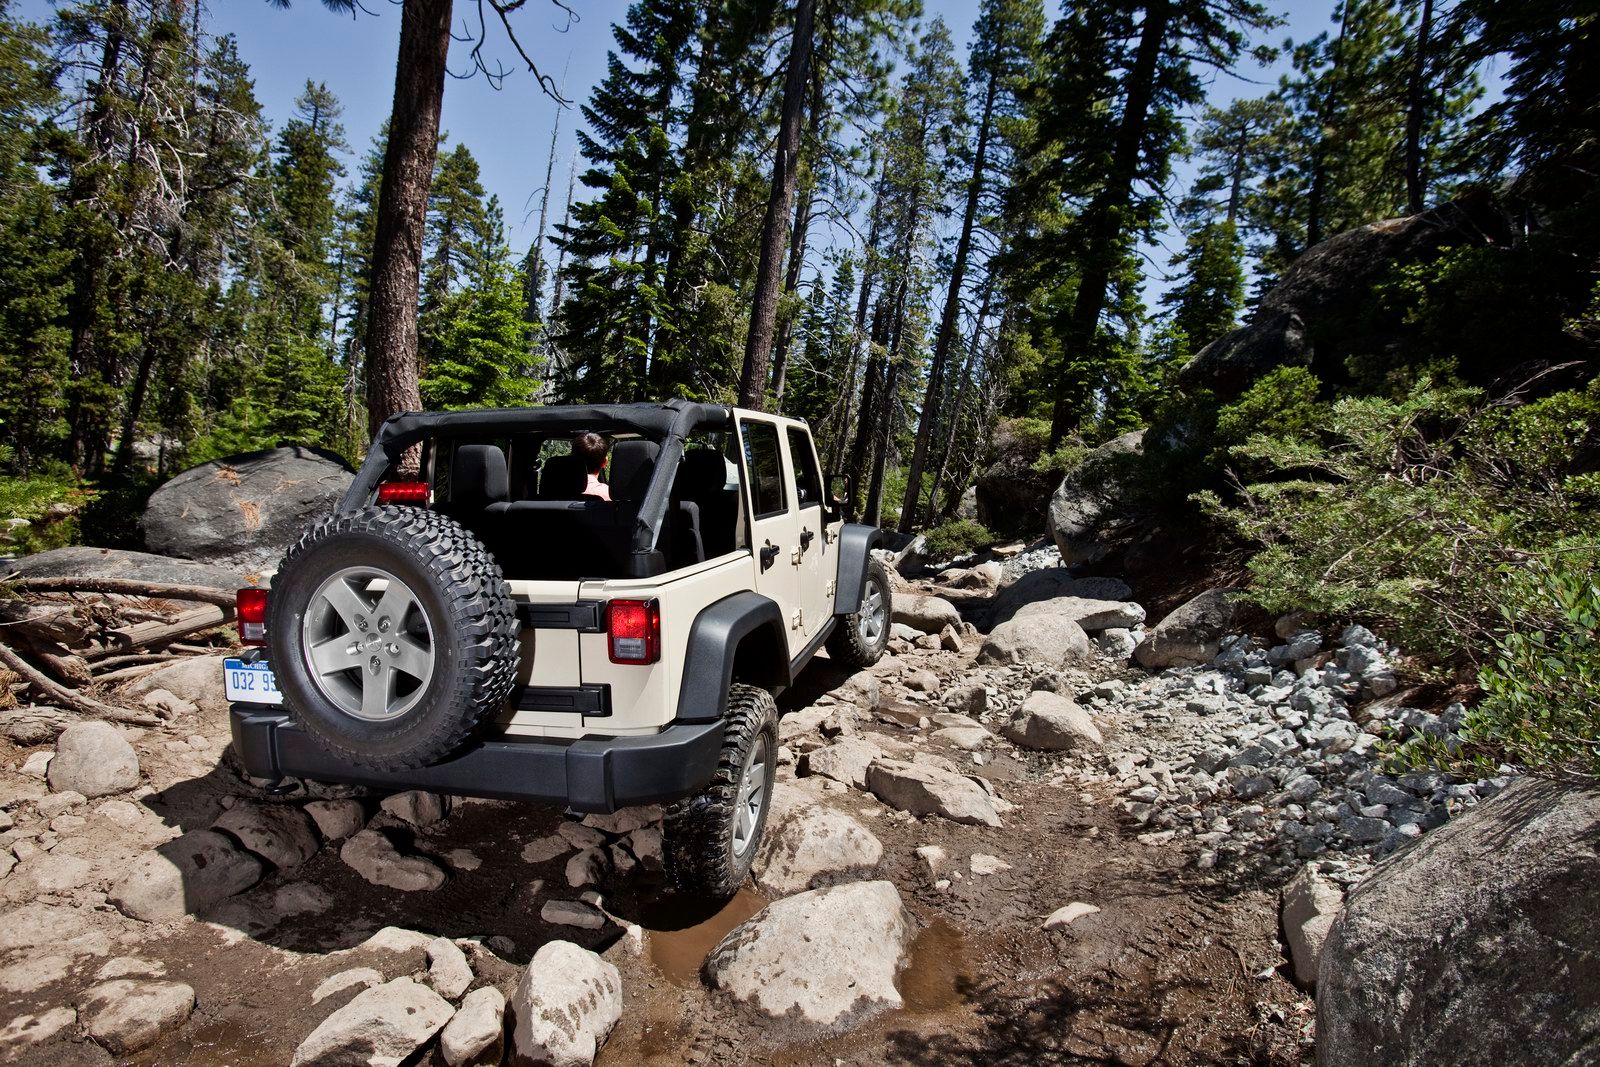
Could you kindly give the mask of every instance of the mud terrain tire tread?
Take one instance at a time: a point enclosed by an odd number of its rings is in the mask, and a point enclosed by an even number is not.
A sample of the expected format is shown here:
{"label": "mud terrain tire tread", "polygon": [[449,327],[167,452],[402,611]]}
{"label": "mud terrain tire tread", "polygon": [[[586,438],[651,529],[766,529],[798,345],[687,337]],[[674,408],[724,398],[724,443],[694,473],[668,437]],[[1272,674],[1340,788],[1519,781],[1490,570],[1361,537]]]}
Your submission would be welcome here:
{"label": "mud terrain tire tread", "polygon": [[[701,793],[671,805],[665,812],[663,842],[664,868],[672,884],[682,893],[724,899],[734,895],[746,879],[761,842],[771,804],[778,748],[777,709],[773,696],[764,689],[743,683],[732,683],[729,690],[722,749],[716,769],[708,786]],[[763,733],[767,736],[767,763],[766,798],[753,841],[744,857],[735,857],[732,846],[737,795],[745,760]]]}
{"label": "mud terrain tire tread", "polygon": [[830,659],[845,668],[859,670],[872,666],[880,659],[886,649],[893,619],[892,592],[886,568],[882,561],[871,557],[867,568],[866,583],[878,583],[884,601],[885,616],[883,629],[877,642],[869,644],[862,639],[859,630],[859,612],[838,617],[837,622],[825,645]]}
{"label": "mud terrain tire tread", "polygon": [[[497,713],[515,683],[519,660],[519,629],[514,600],[497,561],[471,532],[449,517],[420,508],[386,505],[330,517],[305,531],[289,549],[272,580],[268,628],[273,663],[290,717],[327,751],[353,763],[385,770],[416,768],[435,763],[457,751],[483,721]],[[415,590],[424,602],[432,596],[445,617],[429,616],[434,631],[435,691],[393,724],[404,728],[378,737],[350,736],[349,727],[363,727],[330,705],[295,668],[306,599],[322,576],[314,568],[303,582],[300,573],[331,545],[345,544],[363,539],[380,552],[386,546],[414,564],[430,588]]]}

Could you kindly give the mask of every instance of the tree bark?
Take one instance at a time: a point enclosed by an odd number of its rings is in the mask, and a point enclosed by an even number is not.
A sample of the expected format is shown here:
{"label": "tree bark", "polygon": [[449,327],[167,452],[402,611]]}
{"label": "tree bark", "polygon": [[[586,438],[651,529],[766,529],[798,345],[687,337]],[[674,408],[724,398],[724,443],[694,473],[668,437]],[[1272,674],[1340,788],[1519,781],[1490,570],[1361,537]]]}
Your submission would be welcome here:
{"label": "tree bark", "polygon": [[764,217],[752,310],[740,383],[739,404],[746,408],[764,410],[779,294],[780,274],[797,180],[801,122],[803,116],[811,53],[816,0],[797,0],[794,29],[781,105],[781,121],[773,168],[771,189]]}
{"label": "tree bark", "polygon": [[1433,15],[1433,0],[1424,0],[1408,94],[1405,151],[1405,173],[1409,214],[1421,213],[1425,205],[1425,188],[1421,140],[1427,106],[1427,71]]}
{"label": "tree bark", "polygon": [[[1088,238],[1083,245],[1088,253],[1063,340],[1063,364],[1094,346],[1115,261],[1120,256],[1119,219],[1131,196],[1154,93],[1159,59],[1172,13],[1169,0],[1158,0],[1148,5],[1132,69],[1128,77],[1128,89],[1105,186],[1089,208]],[[1049,448],[1054,449],[1071,429],[1070,376],[1064,364],[1056,386]]]}
{"label": "tree bark", "polygon": [[974,324],[973,336],[959,381],[959,385],[948,416],[948,428],[942,451],[938,456],[928,494],[925,521],[930,525],[934,519],[938,493],[948,471],[951,454],[954,449],[959,430],[961,414],[966,406],[967,398],[975,376],[978,354],[981,349],[984,325],[989,316],[996,284],[995,272],[991,269],[985,283],[981,305]]}
{"label": "tree bark", "polygon": [[968,186],[961,231],[957,244],[944,306],[930,364],[926,394],[918,425],[898,527],[901,533],[910,533],[919,514],[918,504],[930,441],[938,422],[943,393],[945,367],[955,333],[972,240],[983,184],[993,110],[998,88],[998,78],[991,71],[985,92],[971,176]]}
{"label": "tree bark", "polygon": [[366,345],[369,432],[375,435],[383,421],[397,412],[420,409],[417,306],[428,195],[437,154],[439,126],[450,37],[452,0],[404,0],[395,90],[377,209]]}
{"label": "tree bark", "polygon": [[[811,203],[811,184],[808,180],[796,204],[792,235],[789,242],[789,254],[783,289],[785,296],[797,292],[804,261],[808,234]],[[771,394],[774,409],[781,413],[784,393],[789,349],[793,333],[793,315],[784,324],[779,334],[775,350],[771,374],[772,381]]]}

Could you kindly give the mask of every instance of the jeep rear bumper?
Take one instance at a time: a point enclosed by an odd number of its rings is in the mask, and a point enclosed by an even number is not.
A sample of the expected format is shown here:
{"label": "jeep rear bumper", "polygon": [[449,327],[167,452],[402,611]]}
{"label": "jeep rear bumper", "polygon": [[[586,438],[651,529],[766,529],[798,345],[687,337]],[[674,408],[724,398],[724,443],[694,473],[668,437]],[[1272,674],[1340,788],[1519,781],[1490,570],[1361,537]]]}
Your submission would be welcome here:
{"label": "jeep rear bumper", "polygon": [[708,784],[716,768],[723,739],[722,722],[673,725],[654,735],[560,741],[518,741],[488,740],[471,744],[450,760],[423,768],[389,771],[360,766],[338,758],[320,747],[279,709],[262,705],[233,704],[230,717],[234,746],[249,776],[277,781],[287,776],[397,790],[416,789],[489,798],[557,802],[581,813],[606,813],[632,805],[670,801],[697,794]]}

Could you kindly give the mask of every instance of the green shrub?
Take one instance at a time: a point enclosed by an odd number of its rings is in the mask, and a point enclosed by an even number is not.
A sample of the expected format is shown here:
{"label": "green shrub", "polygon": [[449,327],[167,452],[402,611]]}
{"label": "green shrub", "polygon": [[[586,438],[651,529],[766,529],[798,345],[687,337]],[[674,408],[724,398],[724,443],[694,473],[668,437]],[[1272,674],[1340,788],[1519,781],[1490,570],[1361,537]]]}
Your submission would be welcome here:
{"label": "green shrub", "polygon": [[42,475],[28,478],[0,477],[0,551],[22,555],[77,543],[79,539],[79,512],[97,496],[92,490],[85,488],[69,475]]}
{"label": "green shrub", "polygon": [[1256,435],[1297,437],[1308,433],[1327,420],[1329,407],[1319,402],[1320,382],[1307,368],[1295,366],[1276,368],[1257,381],[1233,403],[1218,410],[1213,440],[1213,464],[1220,467],[1227,461],[1227,450],[1243,444]]}
{"label": "green shrub", "polygon": [[923,533],[929,558],[936,560],[946,560],[962,556],[993,543],[994,535],[980,523],[967,519],[955,519],[929,529]]}
{"label": "green shrub", "polygon": [[1248,563],[1254,579],[1249,596],[1268,611],[1308,610],[1326,616],[1363,618],[1425,658],[1479,664],[1489,653],[1502,624],[1503,570],[1545,557],[1570,540],[1593,540],[1600,531],[1594,507],[1600,487],[1593,474],[1573,473],[1593,446],[1600,421],[1600,384],[1515,408],[1487,404],[1469,390],[1435,390],[1426,383],[1407,400],[1346,399],[1331,407],[1326,425],[1312,433],[1254,437],[1229,453],[1270,473],[1228,502],[1212,491],[1196,496],[1204,509],[1260,549]]}

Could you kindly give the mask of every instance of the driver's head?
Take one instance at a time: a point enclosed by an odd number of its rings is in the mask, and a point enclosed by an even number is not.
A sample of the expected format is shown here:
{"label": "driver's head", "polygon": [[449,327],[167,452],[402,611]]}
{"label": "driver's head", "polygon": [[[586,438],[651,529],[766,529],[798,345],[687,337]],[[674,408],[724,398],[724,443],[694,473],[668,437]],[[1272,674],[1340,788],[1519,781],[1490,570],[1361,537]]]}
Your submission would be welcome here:
{"label": "driver's head", "polygon": [[573,453],[581,458],[587,473],[596,475],[604,468],[609,450],[609,443],[602,435],[592,432],[584,432],[576,436],[573,441]]}

